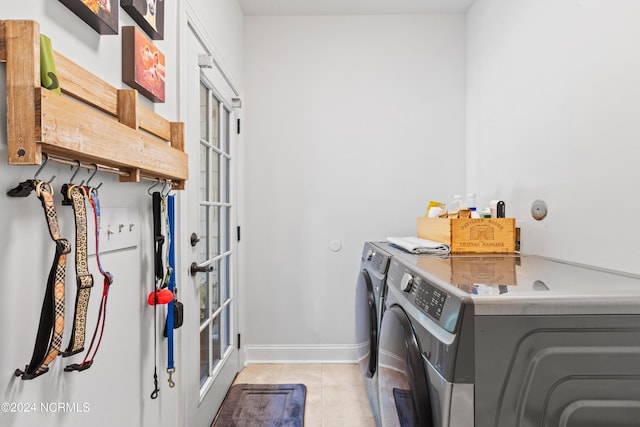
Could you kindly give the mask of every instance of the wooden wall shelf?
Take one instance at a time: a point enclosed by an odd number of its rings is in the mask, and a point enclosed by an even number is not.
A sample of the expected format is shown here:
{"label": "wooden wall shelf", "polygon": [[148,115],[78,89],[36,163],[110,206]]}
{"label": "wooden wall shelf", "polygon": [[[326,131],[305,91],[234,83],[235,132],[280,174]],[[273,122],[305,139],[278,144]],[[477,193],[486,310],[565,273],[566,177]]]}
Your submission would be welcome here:
{"label": "wooden wall shelf", "polygon": [[62,92],[62,96],[40,86],[40,36],[39,25],[36,21],[0,20],[0,62],[6,62],[7,128],[9,165],[36,165],[41,163],[43,153],[86,163],[94,163],[127,172],[119,181],[137,182],[144,178],[172,181],[174,189],[183,189],[188,176],[188,160],[184,148],[184,123],[170,122],[139,103],[137,90],[131,89],[118,90],[55,51],[55,63]]}

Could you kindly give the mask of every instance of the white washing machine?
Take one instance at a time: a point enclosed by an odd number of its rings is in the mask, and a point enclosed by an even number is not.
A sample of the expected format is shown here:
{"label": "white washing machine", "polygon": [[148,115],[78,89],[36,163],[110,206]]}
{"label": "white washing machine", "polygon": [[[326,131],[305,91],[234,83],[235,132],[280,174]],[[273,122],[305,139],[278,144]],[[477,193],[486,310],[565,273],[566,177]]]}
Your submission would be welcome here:
{"label": "white washing machine", "polygon": [[377,377],[378,343],[378,335],[383,303],[384,291],[387,273],[391,257],[388,252],[381,248],[379,244],[372,242],[365,242],[362,252],[360,270],[356,285],[355,318],[358,360],[373,413],[377,423],[379,419]]}
{"label": "white washing machine", "polygon": [[503,255],[417,256],[389,248],[392,258],[387,278],[386,306],[379,334],[378,377],[381,426],[462,427],[638,427],[640,420],[640,276],[594,268],[536,256]]}

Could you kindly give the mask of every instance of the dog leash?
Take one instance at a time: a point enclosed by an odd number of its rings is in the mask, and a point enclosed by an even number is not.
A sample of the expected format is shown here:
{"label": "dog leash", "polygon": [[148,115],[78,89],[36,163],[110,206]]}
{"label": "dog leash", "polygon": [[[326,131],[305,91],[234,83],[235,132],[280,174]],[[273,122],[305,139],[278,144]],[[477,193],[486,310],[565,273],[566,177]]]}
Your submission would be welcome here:
{"label": "dog leash", "polygon": [[[154,309],[154,326],[153,330],[154,338],[154,389],[151,395],[151,399],[156,399],[159,392],[157,370],[157,306],[160,304],[167,304],[173,301],[173,293],[166,289],[171,273],[170,267],[167,262],[167,270],[164,269],[163,258],[169,256],[163,252],[163,244],[169,240],[170,242],[169,218],[163,214],[167,213],[166,197],[159,192],[152,193],[152,204],[155,252],[154,257],[154,273],[155,277],[153,290],[149,295],[147,301],[149,305],[153,305]],[[167,240],[162,233],[162,227],[163,221],[165,224]],[[170,376],[170,385],[173,382]]]}
{"label": "dog leash", "polygon": [[[168,214],[168,237],[169,241],[168,250],[168,267],[169,277],[168,290],[175,295],[176,288],[175,273],[175,246],[174,242],[175,222],[175,203],[173,194],[168,196],[168,206],[167,210]],[[176,385],[172,378],[173,373],[175,373],[174,356],[174,304],[175,296],[168,304],[167,309],[166,332],[168,340],[168,348],[167,352],[168,356],[167,369],[169,387],[173,388]]]}
{"label": "dog leash", "polygon": [[106,319],[107,303],[110,287],[113,282],[113,275],[103,269],[99,255],[99,241],[100,219],[100,203],[97,189],[90,187],[85,187],[85,191],[89,198],[90,203],[92,207],[95,227],[95,250],[97,266],[103,278],[103,289],[96,326],[88,349],[81,364],[71,364],[64,368],[65,372],[78,371],[83,371],[91,367],[100,345],[104,330]]}
{"label": "dog leash", "polygon": [[157,399],[159,391],[157,369],[157,307],[159,303],[159,290],[164,280],[162,248],[165,240],[161,230],[162,225],[162,197],[159,191],[152,194],[152,209],[153,217],[154,239],[155,250],[154,259],[154,271],[155,277],[153,293],[148,297],[148,302],[153,304],[154,310],[154,326],[153,330],[154,340],[154,389],[150,395],[151,399]]}
{"label": "dog leash", "polygon": [[60,231],[53,196],[53,190],[50,182],[38,181],[34,179],[23,182],[6,194],[12,197],[27,197],[34,189],[42,204],[50,236],[55,243],[56,247],[54,258],[47,282],[34,349],[30,363],[22,370],[17,368],[14,374],[24,380],[30,380],[48,372],[50,363],[58,356],[63,337],[64,325],[64,297],[66,262],[66,256],[72,250],[68,241],[60,236]]}
{"label": "dog leash", "polygon": [[88,268],[87,249],[87,214],[85,202],[86,190],[81,186],[70,184],[63,184],[61,191],[64,198],[62,202],[63,205],[72,205],[74,213],[76,246],[75,247],[75,264],[77,291],[75,303],[74,318],[72,332],[69,343],[66,350],[61,353],[62,357],[68,357],[79,353],[84,350],[84,346],[86,331],[86,320],[88,305],[92,288],[94,283],[93,277]]}

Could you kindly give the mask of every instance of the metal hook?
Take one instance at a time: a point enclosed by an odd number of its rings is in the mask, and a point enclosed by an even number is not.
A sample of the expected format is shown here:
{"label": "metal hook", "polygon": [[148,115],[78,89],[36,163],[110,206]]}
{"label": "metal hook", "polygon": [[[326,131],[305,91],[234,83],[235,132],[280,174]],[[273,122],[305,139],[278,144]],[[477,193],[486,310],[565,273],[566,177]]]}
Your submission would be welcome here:
{"label": "metal hook", "polygon": [[[89,184],[94,177],[98,171],[98,167],[97,163],[94,163],[94,170],[93,172],[89,178],[86,183],[87,186],[89,186]],[[101,182],[97,187],[93,187],[94,190],[98,190],[101,186],[103,183]]]}
{"label": "metal hook", "polygon": [[[161,191],[161,195],[164,197],[167,197],[172,190],[173,184],[171,181],[166,181],[163,183],[163,187]],[[165,189],[167,189],[166,193],[165,194]]]}
{"label": "metal hook", "polygon": [[[43,169],[47,163],[49,159],[48,155],[45,153],[43,153],[44,160],[34,175],[34,180],[37,181],[38,176]],[[47,182],[51,183],[53,182],[56,176],[54,174],[51,179]]]}
{"label": "metal hook", "polygon": [[160,184],[160,180],[156,181],[150,188],[149,187],[147,191],[149,195],[153,195],[152,194],[151,190],[153,189]]}
{"label": "metal hook", "polygon": [[[69,184],[73,184],[73,180],[74,180],[81,167],[81,163],[79,160],[75,160],[77,167],[75,171],[71,177],[69,181]],[[81,186],[84,182],[84,179],[79,185]],[[72,167],[73,169],[73,166]]]}

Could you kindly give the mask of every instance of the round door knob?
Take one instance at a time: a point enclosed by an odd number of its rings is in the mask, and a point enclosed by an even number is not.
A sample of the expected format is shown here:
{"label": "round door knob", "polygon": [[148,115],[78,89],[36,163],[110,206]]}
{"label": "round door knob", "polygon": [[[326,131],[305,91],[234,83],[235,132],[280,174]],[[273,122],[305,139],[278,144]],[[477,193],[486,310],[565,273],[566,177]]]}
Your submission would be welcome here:
{"label": "round door knob", "polygon": [[194,276],[198,273],[205,273],[213,271],[213,267],[212,265],[202,266],[199,265],[195,262],[193,262],[190,267],[190,273],[193,277]]}
{"label": "round door knob", "polygon": [[411,289],[414,281],[414,277],[409,273],[405,272],[401,280],[400,286],[401,290],[405,292],[409,292]]}

